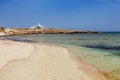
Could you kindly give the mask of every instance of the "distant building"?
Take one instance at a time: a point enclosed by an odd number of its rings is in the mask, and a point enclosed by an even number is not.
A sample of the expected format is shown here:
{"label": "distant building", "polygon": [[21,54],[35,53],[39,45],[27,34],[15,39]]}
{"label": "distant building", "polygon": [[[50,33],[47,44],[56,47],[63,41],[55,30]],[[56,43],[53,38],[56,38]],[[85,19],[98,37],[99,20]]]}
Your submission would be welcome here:
{"label": "distant building", "polygon": [[35,25],[29,28],[34,29],[44,29],[44,25],[38,24],[36,25]]}

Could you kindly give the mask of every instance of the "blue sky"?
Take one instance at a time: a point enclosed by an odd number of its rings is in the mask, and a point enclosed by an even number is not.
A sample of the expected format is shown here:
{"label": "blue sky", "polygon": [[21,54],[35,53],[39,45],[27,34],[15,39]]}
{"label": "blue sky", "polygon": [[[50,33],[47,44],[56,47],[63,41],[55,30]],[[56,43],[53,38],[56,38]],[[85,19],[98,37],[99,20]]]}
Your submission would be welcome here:
{"label": "blue sky", "polygon": [[60,28],[69,29],[78,29],[87,30],[106,31],[120,31],[120,0],[0,0],[0,26],[11,27],[29,27],[35,24],[40,23],[48,27]]}

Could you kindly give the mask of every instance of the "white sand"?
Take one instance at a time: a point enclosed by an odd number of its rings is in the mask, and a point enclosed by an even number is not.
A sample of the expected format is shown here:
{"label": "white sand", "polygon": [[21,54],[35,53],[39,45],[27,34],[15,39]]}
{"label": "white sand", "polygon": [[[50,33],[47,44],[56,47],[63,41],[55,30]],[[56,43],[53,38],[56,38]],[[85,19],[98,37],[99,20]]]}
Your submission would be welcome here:
{"label": "white sand", "polygon": [[26,43],[22,43],[9,41],[4,40],[6,41],[0,40],[0,68],[6,64],[10,61],[17,59],[23,59],[28,57],[34,49],[32,45]]}
{"label": "white sand", "polygon": [[21,43],[8,41],[0,41],[0,57],[3,56],[0,60],[1,64],[0,62],[1,69],[0,67],[0,80],[107,80],[104,76],[97,72],[89,68],[89,66],[81,62],[77,62],[79,61],[75,60],[75,57],[73,57],[71,58],[68,50],[65,48],[53,46],[44,45],[36,44]]}
{"label": "white sand", "polygon": [[1,32],[0,31],[0,36],[2,36],[7,35],[5,33]]}

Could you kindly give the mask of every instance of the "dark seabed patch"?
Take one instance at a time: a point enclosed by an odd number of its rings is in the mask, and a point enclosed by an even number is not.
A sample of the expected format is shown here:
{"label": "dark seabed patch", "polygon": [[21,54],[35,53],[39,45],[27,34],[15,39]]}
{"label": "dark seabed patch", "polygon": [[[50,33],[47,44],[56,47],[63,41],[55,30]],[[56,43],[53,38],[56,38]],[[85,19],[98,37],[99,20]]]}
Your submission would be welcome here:
{"label": "dark seabed patch", "polygon": [[1,36],[0,35],[0,40],[6,40],[8,38]]}
{"label": "dark seabed patch", "polygon": [[120,46],[109,46],[98,44],[96,45],[82,45],[82,47],[90,48],[93,49],[101,50],[102,51],[109,52],[111,53],[104,55],[107,56],[115,56],[119,58],[120,58]]}
{"label": "dark seabed patch", "polygon": [[36,42],[36,41],[24,39],[20,39],[14,38],[6,37],[6,39],[14,41],[25,42]]}
{"label": "dark seabed patch", "polygon": [[98,44],[96,45],[83,45],[83,47],[92,48],[97,49],[110,50],[120,50],[120,46],[109,46]]}

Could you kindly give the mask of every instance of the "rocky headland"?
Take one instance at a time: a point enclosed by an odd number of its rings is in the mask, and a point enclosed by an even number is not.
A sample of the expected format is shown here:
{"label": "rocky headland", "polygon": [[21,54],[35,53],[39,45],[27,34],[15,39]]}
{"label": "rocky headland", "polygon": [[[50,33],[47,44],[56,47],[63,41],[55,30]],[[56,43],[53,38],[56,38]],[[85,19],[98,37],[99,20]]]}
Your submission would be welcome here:
{"label": "rocky headland", "polygon": [[0,35],[26,35],[39,34],[79,34],[86,33],[87,34],[96,33],[94,34],[98,33],[100,32],[93,31],[81,30],[66,30],[62,29],[50,28],[43,28],[45,29],[37,28],[0,28]]}

